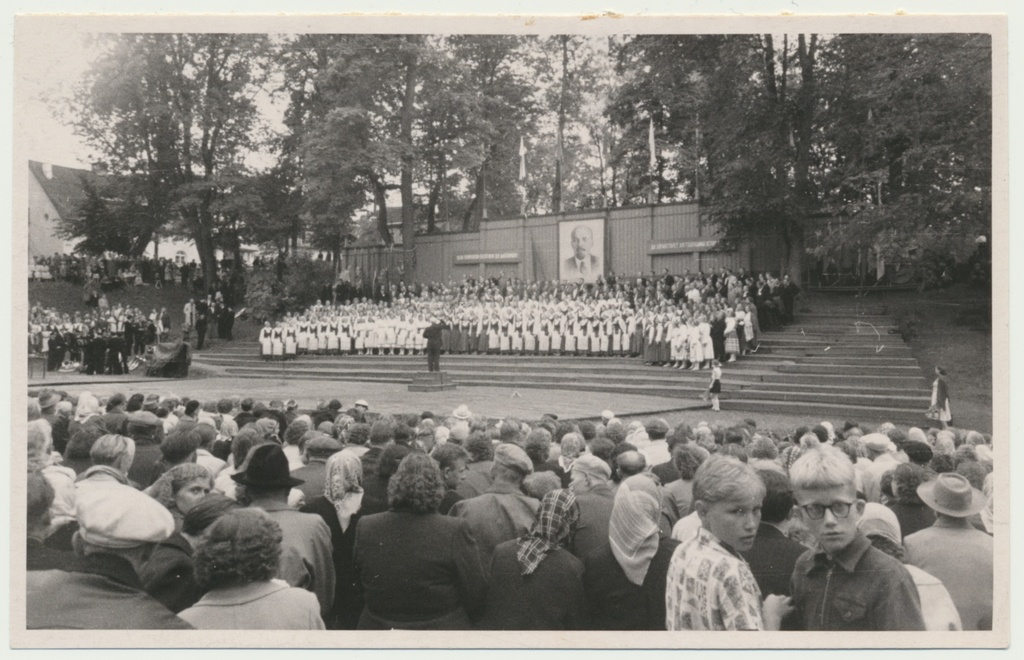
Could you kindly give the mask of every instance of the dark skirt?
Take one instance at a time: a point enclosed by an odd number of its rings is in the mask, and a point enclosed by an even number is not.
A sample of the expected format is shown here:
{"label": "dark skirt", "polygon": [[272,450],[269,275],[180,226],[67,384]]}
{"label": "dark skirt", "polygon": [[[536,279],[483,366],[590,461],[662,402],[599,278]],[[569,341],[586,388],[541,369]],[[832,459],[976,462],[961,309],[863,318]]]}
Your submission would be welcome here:
{"label": "dark skirt", "polygon": [[712,384],[709,390],[711,394],[719,394],[721,391],[721,385],[719,379],[715,379]]}

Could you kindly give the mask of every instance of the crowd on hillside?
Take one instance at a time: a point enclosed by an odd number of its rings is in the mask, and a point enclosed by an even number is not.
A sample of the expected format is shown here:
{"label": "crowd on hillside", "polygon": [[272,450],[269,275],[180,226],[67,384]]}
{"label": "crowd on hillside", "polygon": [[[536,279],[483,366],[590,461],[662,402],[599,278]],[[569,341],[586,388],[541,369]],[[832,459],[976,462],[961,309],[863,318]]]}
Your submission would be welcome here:
{"label": "crowd on hillside", "polygon": [[442,352],[454,354],[472,353],[639,356],[648,364],[694,369],[709,368],[713,360],[730,361],[757,349],[760,332],[792,321],[794,302],[800,288],[787,278],[722,269],[716,271],[632,278],[610,276],[589,284],[497,277],[483,280],[467,277],[461,284],[391,285],[374,299],[358,295],[359,287],[344,283],[335,288],[334,301],[325,300],[298,314],[289,314],[275,324],[267,321],[259,336],[261,355],[266,359],[286,359],[304,354],[415,354],[425,350],[424,329],[435,322],[446,324],[441,336]]}
{"label": "crowd on hillside", "polygon": [[28,628],[388,629],[575,630],[985,630],[993,625],[994,502],[992,437],[973,431],[820,423],[781,433],[759,428],[753,419],[735,427],[681,423],[672,429],[664,419],[624,422],[605,410],[598,421],[568,422],[548,413],[529,423],[513,418],[495,420],[467,409],[412,415],[379,414],[363,399],[348,409],[335,399],[304,411],[293,401],[116,394],[106,398],[43,389],[29,397],[26,615]]}
{"label": "crowd on hillside", "polygon": [[121,255],[102,256],[55,253],[51,256],[35,256],[29,267],[29,279],[36,281],[66,281],[79,284],[91,281],[120,286],[140,286],[145,284],[161,287],[170,285],[192,287],[196,285],[197,277],[201,283],[202,275],[201,269],[194,261],[178,264],[173,258],[129,257]]}
{"label": "crowd on hillside", "polygon": [[[150,347],[157,342],[169,342],[172,329],[172,318],[166,307],[154,308],[147,314],[141,308],[120,304],[110,305],[105,295],[101,294],[99,305],[85,312],[69,312],[45,307],[37,303],[30,308],[28,322],[28,354],[45,358],[48,371],[81,372],[88,374],[120,375],[137,368]],[[182,339],[186,341],[195,340],[196,349],[202,349],[207,339],[232,339],[235,311],[219,292],[204,298],[190,298],[183,307]]]}

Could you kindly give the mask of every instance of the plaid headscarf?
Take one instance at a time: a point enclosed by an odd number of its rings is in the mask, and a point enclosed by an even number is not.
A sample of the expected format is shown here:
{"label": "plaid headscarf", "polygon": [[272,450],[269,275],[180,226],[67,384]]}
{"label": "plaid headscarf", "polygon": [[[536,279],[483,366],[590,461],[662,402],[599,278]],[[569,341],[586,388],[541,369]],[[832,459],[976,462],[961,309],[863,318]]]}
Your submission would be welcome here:
{"label": "plaid headscarf", "polygon": [[529,575],[536,569],[552,549],[567,546],[575,532],[580,516],[579,506],[572,491],[565,489],[558,489],[549,492],[544,496],[530,532],[519,539],[517,543],[517,558],[521,567],[521,575]]}

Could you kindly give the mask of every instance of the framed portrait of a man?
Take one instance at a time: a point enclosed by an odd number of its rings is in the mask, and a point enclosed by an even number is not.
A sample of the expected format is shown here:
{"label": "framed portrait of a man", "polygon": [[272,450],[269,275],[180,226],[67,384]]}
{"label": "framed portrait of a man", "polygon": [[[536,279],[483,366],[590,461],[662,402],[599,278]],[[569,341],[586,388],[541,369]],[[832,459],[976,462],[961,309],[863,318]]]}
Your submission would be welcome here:
{"label": "framed portrait of a man", "polygon": [[604,251],[604,219],[595,219],[562,221],[559,225],[559,279],[565,281],[593,283],[604,273],[605,256]]}

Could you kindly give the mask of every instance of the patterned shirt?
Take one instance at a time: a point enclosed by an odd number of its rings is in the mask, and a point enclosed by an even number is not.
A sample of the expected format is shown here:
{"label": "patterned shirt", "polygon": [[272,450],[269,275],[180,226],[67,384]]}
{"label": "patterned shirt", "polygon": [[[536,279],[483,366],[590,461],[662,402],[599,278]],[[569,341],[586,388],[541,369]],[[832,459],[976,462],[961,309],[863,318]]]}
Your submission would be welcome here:
{"label": "patterned shirt", "polygon": [[762,601],[760,590],[746,561],[723,545],[715,536],[704,528],[700,528],[695,536],[679,545],[673,554],[667,574],[666,605],[666,630],[763,630]]}

